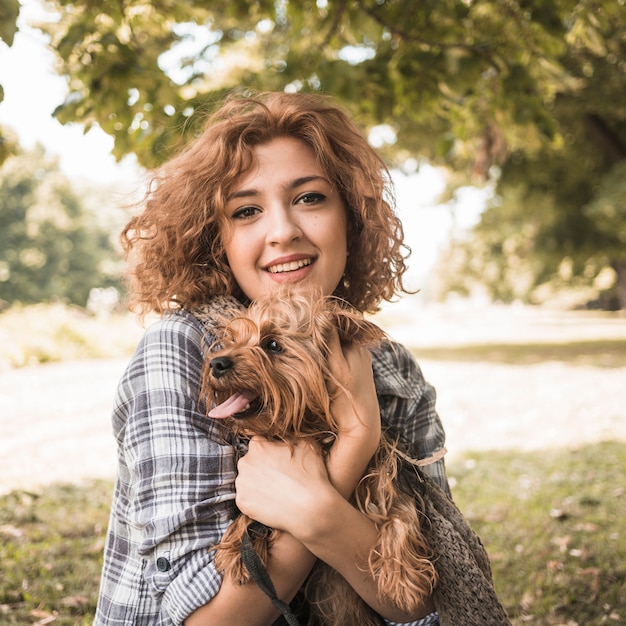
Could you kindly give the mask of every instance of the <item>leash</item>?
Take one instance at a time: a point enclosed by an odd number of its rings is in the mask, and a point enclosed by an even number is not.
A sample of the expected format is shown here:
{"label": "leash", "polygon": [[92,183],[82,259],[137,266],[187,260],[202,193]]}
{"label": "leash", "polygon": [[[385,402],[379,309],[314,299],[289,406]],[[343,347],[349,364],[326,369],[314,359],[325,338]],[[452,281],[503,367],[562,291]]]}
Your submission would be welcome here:
{"label": "leash", "polygon": [[259,522],[253,521],[248,526],[242,538],[241,555],[242,560],[253,580],[257,585],[270,599],[272,603],[281,613],[289,626],[300,626],[299,622],[292,610],[290,606],[279,598],[269,575],[266,569],[251,543],[250,534],[257,535],[267,535],[270,529]]}

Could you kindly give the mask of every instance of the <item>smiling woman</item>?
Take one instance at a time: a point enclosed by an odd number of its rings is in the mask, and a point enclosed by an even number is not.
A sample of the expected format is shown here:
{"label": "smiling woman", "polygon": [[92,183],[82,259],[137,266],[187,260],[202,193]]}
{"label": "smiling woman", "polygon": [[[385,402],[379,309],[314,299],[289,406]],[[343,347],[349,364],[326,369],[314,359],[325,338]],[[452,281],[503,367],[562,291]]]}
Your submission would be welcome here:
{"label": "smiling woman", "polygon": [[[247,269],[229,262],[229,256],[249,254],[248,247],[258,248],[260,227],[270,239],[294,238],[291,243],[271,241],[256,261],[258,276],[249,280],[260,280],[265,286],[285,279],[279,267],[296,262],[303,279],[310,274],[316,279],[329,270],[325,255],[334,247],[332,273],[324,278],[327,287],[361,311],[376,311],[382,300],[391,300],[396,292],[402,292],[408,249],[404,244],[402,224],[390,202],[393,197],[389,172],[362,132],[326,98],[314,95],[277,93],[258,100],[235,97],[211,118],[203,135],[186,150],[157,170],[142,213],[132,220],[122,234],[123,245],[143,260],[134,267],[134,304],[140,310],[161,312],[174,308],[199,305],[210,295],[235,295],[243,299],[253,297],[252,284],[242,285],[234,274]],[[316,238],[332,235],[333,240],[323,256],[316,248]],[[239,243],[230,245],[228,255],[225,247],[231,238]],[[242,247],[239,233],[245,233],[246,244]],[[306,223],[306,233],[295,233]],[[178,211],[170,210],[174,200]]]}
{"label": "smiling woman", "polygon": [[[371,608],[376,623],[439,623],[429,590],[410,606],[378,592],[376,576],[363,566],[383,532],[349,500],[381,440],[383,426],[397,433],[411,458],[426,459],[425,471],[446,491],[443,429],[434,407],[434,394],[408,350],[395,343],[370,350],[340,337],[334,326],[326,340],[333,389],[322,389],[338,433],[327,455],[305,437],[287,448],[278,441],[254,436],[249,443],[225,432],[218,416],[255,410],[255,391],[247,380],[221,397],[202,395],[203,362],[211,357],[210,344],[220,337],[220,320],[232,306],[247,307],[263,296],[277,296],[285,284],[294,292],[312,290],[337,300],[359,318],[402,292],[407,253],[401,223],[394,209],[389,172],[363,133],[330,98],[311,94],[264,93],[247,97],[233,94],[209,120],[205,130],[190,146],[156,171],[139,213],[126,225],[121,238],[131,263],[131,292],[135,308],[163,315],[146,332],[120,382],[113,416],[119,467],[95,625],[203,625],[209,623],[270,625],[279,615],[272,601],[253,583],[243,584],[218,566],[212,552],[239,511],[281,532],[273,540],[266,568],[279,597],[288,603],[297,597],[306,622],[307,604],[301,589],[317,558],[329,564]],[[280,347],[269,342],[260,346],[269,359]],[[214,362],[217,377],[230,366],[223,360]],[[297,372],[303,365],[296,359],[286,370]],[[312,395],[314,379],[304,376]]]}

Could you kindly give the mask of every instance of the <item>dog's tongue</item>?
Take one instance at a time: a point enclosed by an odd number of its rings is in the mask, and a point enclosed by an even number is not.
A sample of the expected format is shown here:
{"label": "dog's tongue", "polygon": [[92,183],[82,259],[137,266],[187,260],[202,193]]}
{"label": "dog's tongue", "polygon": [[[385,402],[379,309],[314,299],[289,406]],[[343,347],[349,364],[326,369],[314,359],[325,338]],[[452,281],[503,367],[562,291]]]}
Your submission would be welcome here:
{"label": "dog's tongue", "polygon": [[254,398],[254,395],[243,393],[236,393],[230,397],[225,401],[212,409],[208,413],[209,417],[214,418],[221,419],[230,417],[235,414],[243,411]]}

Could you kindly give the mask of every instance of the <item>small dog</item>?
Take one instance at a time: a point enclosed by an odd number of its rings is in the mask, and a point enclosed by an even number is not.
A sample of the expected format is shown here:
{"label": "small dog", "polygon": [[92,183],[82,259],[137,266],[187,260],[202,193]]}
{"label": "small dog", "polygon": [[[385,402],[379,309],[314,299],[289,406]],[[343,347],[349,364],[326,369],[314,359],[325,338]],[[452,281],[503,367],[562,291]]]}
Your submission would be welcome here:
{"label": "small dog", "polygon": [[[331,400],[329,389],[339,388],[329,368],[329,339],[336,328],[342,342],[372,347],[385,340],[384,332],[336,299],[294,293],[260,299],[232,319],[224,319],[217,345],[206,361],[203,385],[210,417],[224,420],[237,436],[244,439],[256,435],[289,443],[304,437],[312,438],[327,452],[340,431],[330,411]],[[375,580],[381,598],[409,612],[414,611],[435,588],[437,577],[430,550],[419,527],[425,522],[414,490],[401,487],[400,465],[408,459],[384,433],[379,447],[354,493],[353,504],[371,519],[379,531],[379,540],[364,566]],[[381,621],[336,571],[319,561],[309,578],[304,591],[317,624],[375,626]],[[251,578],[241,560],[242,539],[252,520],[241,514],[231,525],[216,548],[215,563],[218,570],[226,572],[242,585]],[[271,547],[272,535],[252,534],[253,547],[265,565]]]}

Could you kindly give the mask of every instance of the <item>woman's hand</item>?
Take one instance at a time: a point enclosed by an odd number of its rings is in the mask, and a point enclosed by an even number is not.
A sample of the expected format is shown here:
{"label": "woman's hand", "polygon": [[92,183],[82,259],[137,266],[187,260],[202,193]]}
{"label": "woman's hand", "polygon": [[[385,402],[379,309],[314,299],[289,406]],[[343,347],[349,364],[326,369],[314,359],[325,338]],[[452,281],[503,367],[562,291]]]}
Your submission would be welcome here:
{"label": "woman's hand", "polygon": [[333,490],[321,452],[316,445],[306,440],[301,441],[292,446],[277,442],[269,441],[259,437],[253,437],[246,455],[239,460],[236,482],[236,503],[240,510],[252,518],[268,526],[289,532],[295,536],[300,534],[299,524],[307,525],[307,520],[315,516],[316,505],[321,495]]}
{"label": "woman's hand", "polygon": [[244,513],[270,527],[289,531],[292,523],[309,518],[321,496],[333,487],[345,498],[349,498],[379,443],[381,430],[380,415],[373,377],[370,352],[363,348],[354,346],[342,347],[337,332],[331,339],[330,367],[337,384],[336,388],[328,391],[332,394],[331,411],[339,427],[339,435],[325,462],[319,448],[305,439],[292,446],[253,437],[247,453],[239,462],[236,484],[237,504]]}
{"label": "woman's hand", "polygon": [[342,346],[338,334],[335,332],[330,342],[330,367],[332,375],[337,381],[336,388],[328,390],[332,394],[331,412],[339,427],[339,438],[332,448],[327,463],[327,467],[332,483],[343,496],[347,498],[351,495],[380,441],[381,429],[381,419],[373,376],[371,353],[364,348],[352,345]]}

